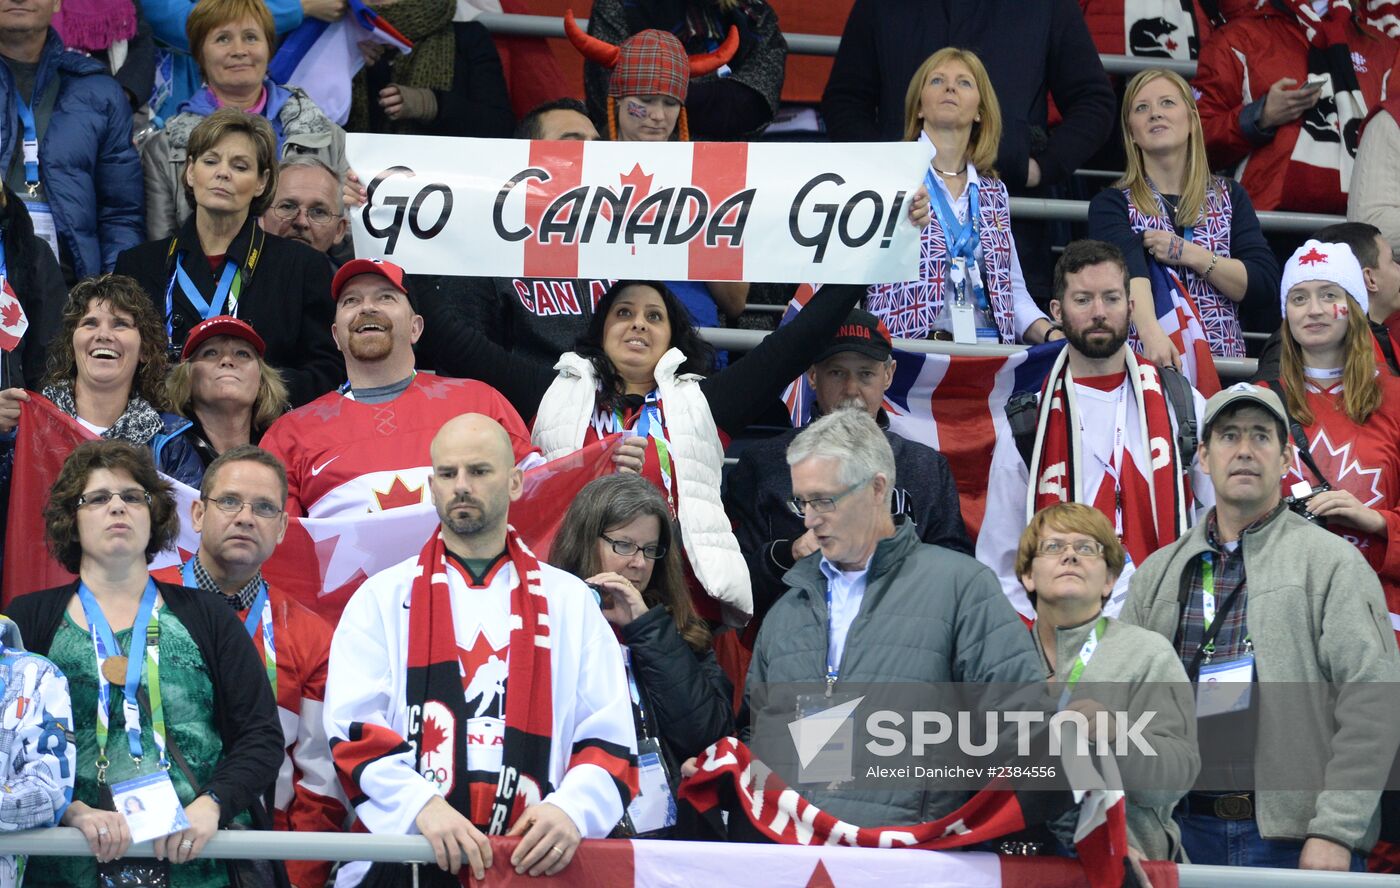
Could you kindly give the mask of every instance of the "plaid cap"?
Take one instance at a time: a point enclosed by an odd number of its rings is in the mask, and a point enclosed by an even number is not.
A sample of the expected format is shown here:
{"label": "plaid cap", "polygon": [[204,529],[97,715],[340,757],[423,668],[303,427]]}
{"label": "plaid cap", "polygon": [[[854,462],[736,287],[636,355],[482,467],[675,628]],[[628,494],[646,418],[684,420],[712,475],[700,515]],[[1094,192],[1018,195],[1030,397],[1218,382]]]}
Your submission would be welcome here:
{"label": "plaid cap", "polygon": [[679,40],[670,32],[654,29],[639,31],[621,44],[619,60],[613,70],[607,94],[613,98],[656,95],[670,97],[681,103],[686,102],[689,79],[689,58]]}

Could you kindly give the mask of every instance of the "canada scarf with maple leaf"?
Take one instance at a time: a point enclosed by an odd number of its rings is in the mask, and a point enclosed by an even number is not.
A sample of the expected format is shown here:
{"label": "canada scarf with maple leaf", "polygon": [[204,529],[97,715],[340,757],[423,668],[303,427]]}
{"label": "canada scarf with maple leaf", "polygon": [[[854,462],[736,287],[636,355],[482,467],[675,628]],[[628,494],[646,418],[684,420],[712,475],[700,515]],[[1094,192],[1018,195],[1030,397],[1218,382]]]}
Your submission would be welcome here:
{"label": "canada scarf with maple leaf", "polygon": [[1319,15],[1309,0],[1285,0],[1285,5],[1294,15],[1308,40],[1307,68],[1309,77],[1325,76],[1316,104],[1302,116],[1300,130],[1285,172],[1285,190],[1293,204],[1299,206],[1327,206],[1336,203],[1336,194],[1348,194],[1354,158],[1358,147],[1361,128],[1369,113],[1354,67],[1352,50],[1347,41],[1353,10],[1351,0],[1332,0],[1323,14]]}
{"label": "canada scarf with maple leaf", "polygon": [[696,773],[680,784],[679,800],[712,825],[718,823],[722,811],[729,811],[728,830],[735,830],[735,820],[742,811],[753,830],[739,831],[773,843],[810,846],[839,845],[874,848],[906,847],[928,850],[965,849],[1020,832],[1029,826],[1047,822],[1078,802],[1080,815],[1074,833],[1074,847],[1091,888],[1126,888],[1141,885],[1125,862],[1128,848],[1124,792],[1102,787],[1079,793],[1068,789],[1020,792],[999,777],[956,810],[935,821],[912,825],[856,826],[814,806],[761,763],[744,743],[731,736],[719,740],[697,758]]}

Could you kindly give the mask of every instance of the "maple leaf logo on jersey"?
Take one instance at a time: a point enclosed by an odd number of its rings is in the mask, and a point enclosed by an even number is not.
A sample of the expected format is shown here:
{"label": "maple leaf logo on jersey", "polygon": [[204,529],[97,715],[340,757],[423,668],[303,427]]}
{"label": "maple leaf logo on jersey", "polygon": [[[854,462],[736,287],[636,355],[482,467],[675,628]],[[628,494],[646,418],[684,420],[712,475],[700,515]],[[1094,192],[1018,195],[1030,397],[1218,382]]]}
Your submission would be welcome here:
{"label": "maple leaf logo on jersey", "polygon": [[508,669],[504,651],[508,645],[503,644],[499,648],[492,644],[485,631],[479,629],[470,649],[458,645],[459,659],[466,703],[471,718],[484,717],[503,718],[505,687]]}
{"label": "maple leaf logo on jersey", "polygon": [[424,720],[422,736],[424,754],[438,751],[447,738],[447,733],[435,718],[428,717]]}
{"label": "maple leaf logo on jersey", "polygon": [[423,502],[423,484],[413,488],[408,488],[400,476],[395,475],[394,480],[388,489],[382,491],[377,489],[373,491],[380,510],[385,511],[399,507],[416,505]]}
{"label": "maple leaf logo on jersey", "polygon": [[[1325,429],[1319,429],[1312,442],[1311,452],[1321,471],[1336,488],[1351,491],[1364,506],[1374,506],[1384,498],[1381,487],[1381,468],[1362,467],[1351,455],[1351,442],[1345,442],[1338,446],[1332,445]],[[1294,464],[1291,474],[1300,479],[1304,478],[1301,461],[1295,453]]]}

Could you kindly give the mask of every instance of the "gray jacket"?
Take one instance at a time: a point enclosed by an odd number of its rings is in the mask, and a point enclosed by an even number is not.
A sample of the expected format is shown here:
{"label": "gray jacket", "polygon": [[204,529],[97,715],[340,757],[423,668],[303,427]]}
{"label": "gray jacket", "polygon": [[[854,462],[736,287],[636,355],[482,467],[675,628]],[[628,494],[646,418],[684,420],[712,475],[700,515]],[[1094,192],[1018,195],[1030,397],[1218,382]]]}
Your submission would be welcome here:
{"label": "gray jacket", "polygon": [[[141,145],[141,157],[146,189],[146,224],[148,239],[157,240],[176,234],[191,210],[183,179],[189,135],[207,114],[183,110],[168,121],[164,129],[154,134]],[[341,175],[346,169],[345,132],[326,115],[303,90],[297,87],[277,87],[280,103],[277,116],[282,137],[281,158],[302,154],[313,154]]]}
{"label": "gray jacket", "polygon": [[[900,517],[893,536],[879,541],[869,564],[867,586],[858,613],[849,630],[839,670],[842,683],[912,682],[1033,683],[1041,681],[1044,673],[1028,633],[1006,599],[993,573],[970,557],[919,541],[913,525]],[[819,552],[800,560],[783,578],[790,589],[769,611],[758,634],[746,684],[746,702],[753,688],[769,683],[820,683],[825,677],[828,635],[826,580],[820,569]],[[934,820],[956,809],[970,794],[926,787],[901,790],[800,790],[809,801],[844,821],[863,826],[914,824]]]}
{"label": "gray jacket", "polygon": [[[1378,800],[1400,740],[1394,707],[1377,706],[1376,695],[1393,698],[1393,684],[1357,687],[1358,683],[1394,683],[1400,680],[1400,656],[1377,575],[1352,545],[1283,508],[1268,522],[1247,532],[1240,541],[1245,561],[1247,618],[1258,683],[1288,683],[1318,692],[1273,694],[1265,699],[1283,703],[1261,706],[1254,770],[1257,783],[1297,781],[1300,771],[1314,764],[1326,789],[1319,792],[1295,789],[1263,789],[1257,792],[1256,818],[1263,837],[1300,841],[1312,836],[1328,838],[1365,854],[1374,844],[1379,828]],[[1120,619],[1175,639],[1190,568],[1200,555],[1210,549],[1203,521],[1181,538],[1156,552],[1137,568]]]}
{"label": "gray jacket", "polygon": [[[1126,816],[1130,842],[1152,860],[1184,860],[1179,828],[1172,818],[1172,811],[1194,782],[1200,767],[1192,689],[1179,659],[1171,645],[1153,632],[1109,618],[1109,624],[1075,686],[1074,701],[1093,699],[1111,712],[1125,711],[1133,723],[1148,709],[1154,713],[1142,735],[1156,757],[1130,754],[1118,760],[1126,792]],[[1098,617],[1083,625],[1055,630],[1057,674],[1067,676]],[[1038,653],[1044,649],[1035,626],[1031,634]]]}

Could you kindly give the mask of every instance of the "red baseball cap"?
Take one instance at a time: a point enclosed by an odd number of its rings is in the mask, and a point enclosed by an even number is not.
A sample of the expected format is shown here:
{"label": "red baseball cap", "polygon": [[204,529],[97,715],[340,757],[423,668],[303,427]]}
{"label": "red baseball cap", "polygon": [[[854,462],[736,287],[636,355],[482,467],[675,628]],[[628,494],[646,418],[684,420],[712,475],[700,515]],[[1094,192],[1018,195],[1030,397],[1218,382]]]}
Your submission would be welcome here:
{"label": "red baseball cap", "polygon": [[228,315],[220,315],[202,321],[189,331],[181,355],[181,361],[188,360],[195,349],[201,344],[212,337],[224,335],[245,340],[253,346],[260,358],[265,355],[265,342],[247,322]]}
{"label": "red baseball cap", "polygon": [[397,289],[406,294],[407,290],[404,280],[405,273],[402,268],[392,263],[379,259],[353,259],[342,266],[336,273],[333,279],[331,292],[334,300],[338,301],[344,287],[351,278],[363,274],[374,274],[384,277]]}

